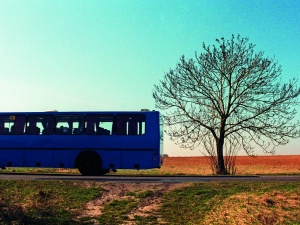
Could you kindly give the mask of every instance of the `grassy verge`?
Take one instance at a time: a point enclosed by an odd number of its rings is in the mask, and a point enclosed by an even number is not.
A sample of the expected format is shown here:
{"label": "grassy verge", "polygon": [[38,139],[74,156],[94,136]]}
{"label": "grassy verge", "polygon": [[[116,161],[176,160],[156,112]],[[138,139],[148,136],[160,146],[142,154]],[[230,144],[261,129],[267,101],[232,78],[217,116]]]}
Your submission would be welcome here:
{"label": "grassy verge", "polygon": [[80,175],[79,171],[76,169],[69,169],[51,168],[32,168],[14,167],[8,167],[5,169],[0,169],[0,173],[37,173],[46,174],[44,173],[51,174],[76,174]]}
{"label": "grassy verge", "polygon": [[87,186],[82,183],[77,183],[65,181],[6,181],[0,180],[0,224],[81,224],[73,220],[75,212],[83,207],[83,204],[92,199],[101,195],[102,189],[96,186],[92,187],[89,185]]}
{"label": "grassy verge", "polygon": [[[182,165],[180,166],[163,166],[159,169],[134,170],[130,170],[120,169],[116,173],[110,172],[110,175],[117,175],[140,176],[157,176],[180,175],[202,175],[204,176],[209,175],[213,175],[210,166],[206,165],[194,166]],[[236,175],[258,175],[256,174],[265,175],[300,175],[300,167],[290,166],[267,166],[245,165],[237,167],[237,171]],[[0,168],[0,173],[15,173],[13,172],[22,173],[36,173],[69,174],[80,175],[77,169],[67,169],[45,168],[8,168],[4,170]]]}
{"label": "grassy verge", "polygon": [[261,182],[225,183],[204,183],[196,184],[191,187],[185,188],[171,192],[165,195],[161,211],[162,216],[167,224],[300,224],[300,182]]}
{"label": "grassy verge", "polygon": [[[163,193],[145,188],[141,191],[130,191],[107,202],[104,202],[101,208],[101,215],[91,216],[82,216],[82,212],[86,209],[86,202],[104,197],[108,189],[113,187],[118,188],[117,184],[86,182],[56,181],[0,181],[0,224],[90,224],[185,224],[300,224],[300,182],[239,182],[205,183],[194,183],[186,187]],[[154,199],[161,199],[158,207],[148,213],[135,214],[146,202],[150,203]]]}

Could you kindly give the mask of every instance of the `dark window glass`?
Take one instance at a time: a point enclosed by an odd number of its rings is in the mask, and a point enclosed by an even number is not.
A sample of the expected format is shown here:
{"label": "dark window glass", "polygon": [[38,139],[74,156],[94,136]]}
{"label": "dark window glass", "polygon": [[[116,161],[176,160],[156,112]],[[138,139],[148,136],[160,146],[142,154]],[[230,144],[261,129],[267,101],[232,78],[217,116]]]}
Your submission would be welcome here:
{"label": "dark window glass", "polygon": [[25,127],[26,117],[25,115],[6,115],[4,116],[0,116],[0,134],[24,134]]}
{"label": "dark window glass", "polygon": [[26,130],[26,134],[33,135],[41,135],[39,134],[46,135],[50,135],[54,133],[55,118],[54,115],[30,115],[27,117]]}
{"label": "dark window glass", "polygon": [[9,122],[10,122],[9,117],[5,116],[0,116],[0,133],[1,135],[5,134],[9,134],[10,128],[11,126]]}
{"label": "dark window glass", "polygon": [[56,119],[57,120],[56,127],[56,134],[69,135],[73,134],[74,135],[79,135],[83,133],[83,115],[58,115]]}
{"label": "dark window glass", "polygon": [[115,131],[117,135],[141,135],[145,134],[146,119],[145,115],[141,114],[133,115],[121,114],[123,115],[117,115],[116,118],[115,127]]}
{"label": "dark window glass", "polygon": [[91,114],[86,116],[85,129],[85,134],[92,135],[111,135],[112,133],[113,124],[114,116],[112,115],[95,115]]}

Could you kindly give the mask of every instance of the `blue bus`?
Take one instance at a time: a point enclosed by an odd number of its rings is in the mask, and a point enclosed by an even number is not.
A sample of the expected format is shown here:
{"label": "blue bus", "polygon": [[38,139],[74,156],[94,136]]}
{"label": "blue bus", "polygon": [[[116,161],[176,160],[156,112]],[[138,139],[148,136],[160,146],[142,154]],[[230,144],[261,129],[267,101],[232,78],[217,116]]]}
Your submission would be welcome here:
{"label": "blue bus", "polygon": [[161,162],[162,148],[161,150],[162,133],[159,112],[143,110],[142,111],[126,112],[59,112],[55,111],[49,112],[10,112],[0,113],[0,168],[13,167],[33,167],[56,168],[77,168],[82,175],[102,175],[107,173],[111,170],[124,169],[141,169],[160,168]]}

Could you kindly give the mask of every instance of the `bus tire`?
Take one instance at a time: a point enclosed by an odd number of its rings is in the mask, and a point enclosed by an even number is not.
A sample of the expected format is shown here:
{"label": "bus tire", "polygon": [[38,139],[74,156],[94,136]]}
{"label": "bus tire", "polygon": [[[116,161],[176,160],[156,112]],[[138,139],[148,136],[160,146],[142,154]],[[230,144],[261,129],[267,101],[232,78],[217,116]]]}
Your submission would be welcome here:
{"label": "bus tire", "polygon": [[82,152],[77,156],[75,164],[81,174],[85,176],[90,176],[103,175],[102,162],[101,158],[96,152],[90,151],[84,151],[86,152]]}

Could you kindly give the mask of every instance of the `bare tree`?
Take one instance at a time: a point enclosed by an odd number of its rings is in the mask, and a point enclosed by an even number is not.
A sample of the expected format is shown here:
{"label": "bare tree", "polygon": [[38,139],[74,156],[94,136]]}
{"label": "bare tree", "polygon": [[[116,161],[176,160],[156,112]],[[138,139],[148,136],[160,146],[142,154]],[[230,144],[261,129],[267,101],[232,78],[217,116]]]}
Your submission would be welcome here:
{"label": "bare tree", "polygon": [[275,153],[275,146],[287,144],[290,138],[296,138],[300,137],[299,121],[294,121],[296,114],[295,106],[299,106],[298,97],[300,93],[300,88],[297,87],[297,79],[292,79],[284,83],[281,75],[282,71],[280,66],[271,58],[265,57],[263,52],[254,53],[255,44],[249,43],[248,39],[233,35],[230,40],[221,39],[216,41],[216,45],[210,46],[203,43],[204,52],[199,55],[195,54],[195,59],[186,59],[183,55],[175,69],[171,69],[158,84],[154,86],[153,96],[155,100],[157,109],[166,110],[164,117],[164,122],[167,127],[166,131],[175,142],[185,148],[193,149],[202,144],[214,163],[214,171],[218,174],[227,174],[233,171],[234,160],[238,150],[243,149],[249,155],[253,155],[255,147],[259,146],[267,153]]}

